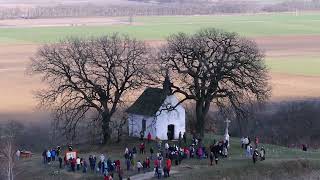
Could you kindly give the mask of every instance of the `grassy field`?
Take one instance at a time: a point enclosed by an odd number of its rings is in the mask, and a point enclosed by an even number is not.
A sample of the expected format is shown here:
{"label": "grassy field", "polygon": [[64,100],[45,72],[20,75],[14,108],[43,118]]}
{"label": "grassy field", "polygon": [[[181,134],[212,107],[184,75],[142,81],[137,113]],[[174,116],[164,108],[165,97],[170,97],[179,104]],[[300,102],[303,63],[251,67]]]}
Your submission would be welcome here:
{"label": "grassy field", "polygon": [[[237,32],[242,35],[254,37],[255,36],[269,36],[292,35],[313,35],[320,34],[320,13],[304,13],[297,16],[294,14],[288,14],[258,15],[209,16],[182,16],[146,17],[135,17],[134,22],[138,25],[123,25],[101,26],[88,26],[66,27],[53,27],[13,28],[0,28],[0,43],[34,43],[55,42],[66,37],[73,36],[79,36],[83,37],[94,36],[98,36],[113,32],[125,33],[140,39],[156,40],[163,39],[172,33],[183,31],[184,32],[190,33],[204,27],[214,27]],[[127,20],[127,18],[119,18],[123,20]]]}
{"label": "grassy field", "polygon": [[320,75],[320,57],[307,57],[301,56],[303,57],[294,57],[274,58],[267,58],[266,63],[268,67],[272,72],[281,73],[292,74],[297,75],[316,76]]}
{"label": "grassy field", "polygon": [[[220,159],[218,166],[209,166],[209,160],[207,159],[202,160],[194,159],[184,160],[180,166],[174,166],[173,169],[179,173],[173,175],[171,179],[189,179],[191,180],[200,178],[207,179],[221,179],[225,178],[230,179],[247,179],[248,175],[252,179],[258,179],[262,177],[266,179],[280,179],[283,177],[304,176],[320,168],[320,151],[313,151],[303,152],[298,149],[290,149],[273,145],[260,144],[266,148],[267,157],[266,161],[259,162],[255,165],[253,164],[251,159],[246,158],[244,155],[244,150],[240,148],[239,139],[237,138],[231,138],[231,147],[229,159]],[[27,170],[20,175],[27,180],[29,179],[38,180],[45,178],[57,180],[64,179],[93,179],[91,180],[103,178],[90,172],[86,174],[80,173],[81,172],[75,173],[67,172],[67,169],[59,170],[57,162],[48,166],[41,164],[40,152],[31,159],[22,161],[21,161],[20,167]],[[139,142],[133,139],[127,139],[125,143],[115,144],[111,144],[102,147],[96,146],[85,146],[76,147],[80,153],[80,157],[88,158],[91,153],[97,155],[104,153],[113,160],[116,159],[121,159],[122,168],[124,168],[123,150],[125,146],[131,147],[138,146]],[[221,136],[215,136],[207,135],[204,141],[207,147],[213,142],[213,138],[220,140]],[[131,176],[137,174],[137,170],[128,171],[130,172],[125,171],[125,177]],[[147,156],[145,155],[137,155],[136,160],[142,160]],[[150,144],[147,144],[147,150],[152,146],[156,147],[154,143]]]}

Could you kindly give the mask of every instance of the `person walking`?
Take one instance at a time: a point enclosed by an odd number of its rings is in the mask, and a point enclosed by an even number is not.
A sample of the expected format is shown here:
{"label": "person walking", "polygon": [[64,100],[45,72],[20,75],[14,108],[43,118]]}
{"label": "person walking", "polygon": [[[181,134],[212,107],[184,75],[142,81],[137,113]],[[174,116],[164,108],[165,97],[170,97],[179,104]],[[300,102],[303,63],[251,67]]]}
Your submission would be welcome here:
{"label": "person walking", "polygon": [[244,137],[242,136],[240,140],[241,149],[244,149]]}
{"label": "person walking", "polygon": [[45,165],[48,161],[47,160],[47,150],[46,149],[42,152],[43,162]]}
{"label": "person walking", "polygon": [[62,157],[59,156],[58,161],[59,159],[59,168],[62,169],[62,161],[63,163]]}
{"label": "person walking", "polygon": [[19,149],[16,151],[16,155],[18,161],[20,158],[21,152]]}
{"label": "person walking", "polygon": [[97,157],[94,155],[93,156],[93,157],[92,166],[93,166],[92,169],[94,172],[96,168]]}
{"label": "person walking", "polygon": [[140,148],[139,146],[140,152],[140,154],[144,154],[145,145],[143,141],[141,144],[140,142]]}
{"label": "person walking", "polygon": [[171,160],[168,158],[166,161],[166,172],[167,170],[166,174],[167,172],[167,177],[170,177],[170,172],[172,164]]}
{"label": "person walking", "polygon": [[246,157],[249,158],[251,157],[251,150],[250,145],[246,145]]}
{"label": "person walking", "polygon": [[61,154],[61,147],[59,146],[58,145],[56,151],[56,155],[58,158]]}
{"label": "person walking", "polygon": [[50,164],[51,158],[51,154],[50,150],[47,150],[46,156],[47,154],[47,160],[48,164]]}
{"label": "person walking", "polygon": [[183,135],[183,139],[185,146],[187,144],[187,140],[186,133],[185,131]]}
{"label": "person walking", "polygon": [[131,162],[129,158],[127,158],[126,161],[127,171],[129,171],[130,170]]}
{"label": "person walking", "polygon": [[118,174],[118,178],[119,180],[123,180],[123,175],[124,173],[122,169],[120,168],[119,167]]}
{"label": "person walking", "polygon": [[161,170],[160,161],[157,157],[154,162],[155,171],[155,175],[156,175],[158,179],[160,179],[162,174]]}
{"label": "person walking", "polygon": [[137,165],[136,164],[138,171],[139,174],[141,169],[142,167],[143,169],[143,166],[141,162],[139,161],[141,160],[138,160]]}
{"label": "person walking", "polygon": [[76,159],[77,172],[78,170],[79,172],[80,168],[81,160],[78,156]]}
{"label": "person walking", "polygon": [[71,165],[71,169],[74,173],[75,171],[76,163],[76,159],[74,158],[73,158],[70,160],[71,162],[70,161]]}
{"label": "person walking", "polygon": [[140,140],[143,141],[144,135],[144,131],[142,129],[140,132]]}
{"label": "person walking", "polygon": [[210,164],[212,167],[213,163],[214,157],[214,154],[211,150],[210,152],[210,157],[209,155],[210,159]]}
{"label": "person walking", "polygon": [[100,161],[103,162],[105,161],[105,157],[104,154],[101,154],[100,157]]}
{"label": "person walking", "polygon": [[253,160],[254,165],[255,164],[259,156],[258,148],[257,150],[256,148],[253,152],[252,158]]}
{"label": "person walking", "polygon": [[81,172],[86,173],[88,168],[87,163],[87,162],[84,158],[82,162],[83,166],[83,171]]}
{"label": "person walking", "polygon": [[51,152],[51,157],[52,161],[55,161],[56,154],[56,150],[54,149],[52,149]]}
{"label": "person walking", "polygon": [[149,132],[147,136],[148,143],[150,143],[151,139],[151,133]]}
{"label": "person walking", "polygon": [[260,161],[264,161],[265,160],[265,156],[266,152],[264,148],[265,147],[261,147],[260,152]]}
{"label": "person walking", "polygon": [[181,147],[182,138],[182,134],[181,131],[179,132],[178,141],[179,147]]}
{"label": "person walking", "polygon": [[146,168],[149,169],[150,169],[150,160],[147,156],[145,163],[146,161]]}
{"label": "person walking", "polygon": [[255,137],[255,148],[258,148],[259,140],[259,138],[257,137]]}
{"label": "person walking", "polygon": [[153,147],[150,147],[150,159],[153,160],[153,157],[154,151]]}

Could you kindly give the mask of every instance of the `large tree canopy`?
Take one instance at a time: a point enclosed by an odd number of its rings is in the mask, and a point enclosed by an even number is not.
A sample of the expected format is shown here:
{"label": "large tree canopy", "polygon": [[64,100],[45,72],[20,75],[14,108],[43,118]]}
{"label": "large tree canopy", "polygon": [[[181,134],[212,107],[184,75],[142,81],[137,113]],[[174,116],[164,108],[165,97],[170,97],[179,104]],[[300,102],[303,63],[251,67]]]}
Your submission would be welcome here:
{"label": "large tree canopy", "polygon": [[111,131],[110,124],[110,120],[120,103],[123,102],[125,93],[131,90],[139,88],[144,84],[144,78],[147,71],[146,67],[149,58],[148,53],[148,49],[143,42],[123,36],[113,35],[89,40],[77,39],[70,39],[57,44],[47,45],[40,48],[36,56],[32,60],[30,67],[31,73],[41,75],[44,82],[48,83],[48,88],[40,91],[38,94],[41,104],[48,105],[53,108],[58,120],[62,123],[65,130],[70,131],[75,129],[79,121],[83,120],[88,113],[94,109],[99,115],[102,126],[103,137],[105,143],[110,137]]}
{"label": "large tree canopy", "polygon": [[162,48],[159,54],[159,58],[164,66],[171,71],[174,83],[172,85],[173,93],[178,93],[184,96],[181,103],[187,100],[194,100],[196,105],[197,126],[196,130],[202,136],[204,135],[205,117],[209,110],[211,104],[215,104],[219,107],[233,107],[236,113],[244,114],[242,107],[243,103],[262,102],[268,98],[269,90],[267,75],[267,69],[264,62],[264,55],[258,47],[255,42],[241,37],[235,33],[230,33],[215,29],[203,29],[191,35],[183,33],[176,34],[169,37],[166,44]]}

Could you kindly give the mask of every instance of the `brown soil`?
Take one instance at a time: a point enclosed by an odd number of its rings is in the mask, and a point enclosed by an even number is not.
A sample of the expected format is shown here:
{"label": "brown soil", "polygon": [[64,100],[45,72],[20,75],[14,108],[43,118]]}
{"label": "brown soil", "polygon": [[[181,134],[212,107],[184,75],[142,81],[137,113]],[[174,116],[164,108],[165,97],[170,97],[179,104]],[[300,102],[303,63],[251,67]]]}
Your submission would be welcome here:
{"label": "brown soil", "polygon": [[304,35],[306,36],[285,36],[263,37],[259,37],[254,39],[258,44],[261,49],[265,50],[267,56],[270,57],[274,57],[301,56],[320,56],[320,36]]}
{"label": "brown soil", "polygon": [[315,98],[320,97],[320,84],[316,82],[320,82],[320,76],[309,76],[293,75],[274,73],[272,73],[271,76],[270,83],[272,86],[272,100],[283,100],[294,99],[311,98]]}
{"label": "brown soil", "polygon": [[31,77],[26,75],[25,70],[26,66],[29,61],[30,56],[31,56],[36,52],[37,46],[35,45],[0,45],[0,82],[1,86],[0,91],[0,98],[2,103],[0,105],[0,112],[17,111],[28,111],[32,110],[33,106],[35,105],[35,101],[32,97],[32,91],[36,89],[41,87],[38,79]]}

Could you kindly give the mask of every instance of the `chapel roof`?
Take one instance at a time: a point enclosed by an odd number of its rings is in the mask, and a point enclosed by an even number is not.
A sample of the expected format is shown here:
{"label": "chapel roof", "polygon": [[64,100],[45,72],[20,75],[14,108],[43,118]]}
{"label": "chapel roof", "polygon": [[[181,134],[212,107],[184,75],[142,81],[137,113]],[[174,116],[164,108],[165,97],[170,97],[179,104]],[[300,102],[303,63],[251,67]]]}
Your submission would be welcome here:
{"label": "chapel roof", "polygon": [[163,104],[165,100],[167,97],[168,93],[162,89],[158,88],[154,88],[148,87],[150,88],[146,88],[145,90],[137,100],[128,108],[126,112],[133,114],[141,115],[146,116],[154,116]]}

